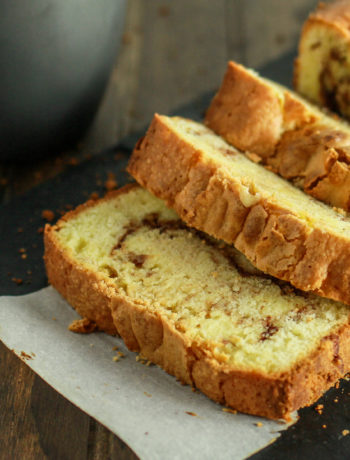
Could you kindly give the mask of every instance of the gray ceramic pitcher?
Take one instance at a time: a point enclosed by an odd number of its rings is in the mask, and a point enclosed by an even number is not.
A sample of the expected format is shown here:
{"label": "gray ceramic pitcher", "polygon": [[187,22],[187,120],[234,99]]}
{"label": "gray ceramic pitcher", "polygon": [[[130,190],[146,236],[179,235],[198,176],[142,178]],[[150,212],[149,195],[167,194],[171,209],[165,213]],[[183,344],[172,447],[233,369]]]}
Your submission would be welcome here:
{"label": "gray ceramic pitcher", "polygon": [[101,97],[114,61],[123,29],[125,10],[125,0],[28,0],[24,1],[0,0],[0,160],[27,160],[56,152],[75,141],[80,137],[92,119]]}

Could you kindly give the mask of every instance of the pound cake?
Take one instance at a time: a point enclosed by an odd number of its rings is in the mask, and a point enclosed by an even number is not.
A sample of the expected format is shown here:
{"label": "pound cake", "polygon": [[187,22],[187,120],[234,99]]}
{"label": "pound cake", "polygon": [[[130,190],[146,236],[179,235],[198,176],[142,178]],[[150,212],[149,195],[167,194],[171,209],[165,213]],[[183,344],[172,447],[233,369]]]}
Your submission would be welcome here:
{"label": "pound cake", "polygon": [[310,15],[303,28],[299,44],[299,55],[295,63],[294,76],[294,83],[296,90],[310,100],[339,113],[349,119],[350,115],[350,2],[346,0],[340,0],[328,4],[320,3],[316,11]]}
{"label": "pound cake", "polygon": [[146,135],[136,145],[127,169],[138,182],[173,208],[188,225],[235,246],[259,269],[278,278],[291,282],[297,288],[350,304],[350,219],[326,205],[314,199],[267,169],[253,162],[203,125],[180,117],[170,117],[155,115]]}
{"label": "pound cake", "polygon": [[47,225],[45,229],[45,262],[50,283],[62,294],[81,315],[97,323],[100,329],[119,333],[131,351],[136,351],[185,383],[195,386],[212,399],[240,411],[276,419],[287,419],[292,411],[314,402],[333,384],[350,369],[350,342],[349,309],[345,305],[310,294],[299,293],[286,283],[270,279],[255,269],[233,248],[185,226],[174,211],[167,208],[163,202],[138,186],[128,186],[102,200],[88,203],[69,213],[53,226]]}
{"label": "pound cake", "polygon": [[350,211],[350,129],[348,125],[325,114],[286,88],[263,78],[253,71],[233,62],[230,62],[220,89],[214,98],[206,114],[205,124],[235,147],[244,152],[254,161],[260,163],[302,189],[314,197],[335,207]]}

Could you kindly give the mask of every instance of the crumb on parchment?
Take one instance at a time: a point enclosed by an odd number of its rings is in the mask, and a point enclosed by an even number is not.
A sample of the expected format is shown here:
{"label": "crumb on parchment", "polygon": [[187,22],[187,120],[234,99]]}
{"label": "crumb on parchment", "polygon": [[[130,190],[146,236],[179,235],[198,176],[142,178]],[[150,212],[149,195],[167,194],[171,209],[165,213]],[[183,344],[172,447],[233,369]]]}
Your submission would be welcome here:
{"label": "crumb on parchment", "polygon": [[[27,353],[23,351],[21,351],[20,356],[22,358],[26,360],[33,359],[33,356],[32,356]],[[36,355],[34,354],[33,354],[34,356]]]}
{"label": "crumb on parchment", "polygon": [[234,414],[237,414],[237,410],[225,407],[221,409],[223,410],[221,411]]}
{"label": "crumb on parchment", "polygon": [[74,321],[69,325],[68,329],[73,332],[85,334],[90,333],[96,330],[97,326],[93,321],[87,318],[81,318],[83,319],[78,319]]}

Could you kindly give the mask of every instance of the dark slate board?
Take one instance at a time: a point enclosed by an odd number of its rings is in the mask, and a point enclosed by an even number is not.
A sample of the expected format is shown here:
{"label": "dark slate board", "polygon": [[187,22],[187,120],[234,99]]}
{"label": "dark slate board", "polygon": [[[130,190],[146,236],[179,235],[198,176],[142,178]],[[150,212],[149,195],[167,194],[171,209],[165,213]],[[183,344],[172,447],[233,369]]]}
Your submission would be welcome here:
{"label": "dark slate board", "polygon": [[[131,181],[125,170],[131,148],[142,133],[137,133],[122,141],[117,147],[104,151],[99,155],[83,162],[76,166],[71,166],[59,176],[33,189],[25,195],[14,199],[7,205],[0,207],[0,295],[20,295],[36,291],[47,284],[42,258],[43,250],[42,236],[37,230],[46,223],[41,215],[43,209],[52,209],[59,218],[59,211],[64,211],[67,204],[75,206],[85,201],[92,192],[104,193],[103,183],[107,178],[108,172],[115,172],[119,187]],[[299,411],[300,418],[298,422],[282,434],[276,442],[251,457],[252,460],[282,460],[300,459],[337,460],[350,459],[350,435],[342,436],[342,430],[350,428],[350,382],[343,381],[338,389],[332,388],[318,403],[324,404],[323,414],[318,414],[313,406]],[[286,85],[290,86],[294,53],[292,52],[260,69],[261,74]],[[201,119],[205,109],[214,93],[210,93],[192,102],[190,106],[180,108],[176,114],[195,119]],[[26,248],[27,259],[21,258],[20,248]],[[23,278],[23,284],[17,285],[11,278]]]}

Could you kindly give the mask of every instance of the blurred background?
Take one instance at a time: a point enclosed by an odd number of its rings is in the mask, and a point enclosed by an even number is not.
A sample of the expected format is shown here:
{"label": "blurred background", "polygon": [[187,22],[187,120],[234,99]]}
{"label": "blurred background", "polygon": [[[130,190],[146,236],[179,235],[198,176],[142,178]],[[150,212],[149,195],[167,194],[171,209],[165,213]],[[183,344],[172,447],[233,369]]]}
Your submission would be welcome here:
{"label": "blurred background", "polygon": [[[38,47],[30,58],[33,64],[51,51],[52,56],[43,63],[52,70],[46,69],[37,76],[41,84],[45,70],[51,80],[58,75],[69,82],[70,73],[77,75],[70,88],[66,84],[66,96],[59,79],[53,89],[58,95],[54,104],[49,96],[51,89],[43,79],[42,92],[38,87],[32,97],[41,98],[38,113],[45,103],[45,90],[49,106],[72,103],[74,114],[67,129],[74,131],[75,119],[90,127],[87,132],[77,131],[74,141],[86,152],[95,153],[118,142],[123,137],[146,126],[155,111],[168,114],[196,99],[202,94],[218,87],[228,60],[233,59],[246,65],[258,69],[296,47],[301,27],[309,12],[315,8],[318,0],[215,0],[179,0],[175,2],[162,0],[114,0],[114,4],[121,4],[117,9],[111,0],[104,0],[97,5],[90,1],[61,2],[63,12],[54,12],[55,0],[37,0],[32,3],[42,5],[40,14],[27,15],[14,13],[7,7],[12,30],[7,31],[7,17],[3,14],[1,20],[0,51],[12,41],[21,52],[28,35],[26,19],[36,21],[37,40],[32,29],[27,47]],[[12,112],[17,108],[18,118],[31,103],[29,95],[24,106],[21,100],[22,91],[17,91],[15,85],[22,90],[24,86],[18,76],[18,71],[27,73],[20,76],[29,85],[35,85],[35,72],[29,84],[27,74],[31,73],[30,61],[20,68],[18,54],[13,47],[2,66],[3,84],[13,87],[0,89],[0,101],[11,90],[16,103]],[[87,78],[100,80],[88,102],[84,101],[81,88],[78,97],[76,87],[87,85]],[[56,52],[52,30],[55,26],[57,37],[60,32],[57,22],[57,15],[63,23],[62,36],[66,36],[66,43],[58,36],[60,49]],[[11,120],[13,128],[10,141],[24,136],[24,129],[15,127],[15,121]],[[0,131],[10,121],[3,104],[0,119]],[[45,159],[56,149],[51,145],[41,156]],[[99,109],[91,125],[91,116],[83,116],[90,111],[93,115],[100,100]],[[96,61],[96,72],[103,67],[99,75],[93,75],[93,61]],[[32,135],[40,138],[40,129],[35,128]],[[39,155],[34,151],[29,154],[33,159]],[[45,29],[40,30],[41,24],[45,19]],[[12,81],[8,72],[16,73]],[[33,109],[32,118],[39,117]],[[47,20],[51,8],[52,18]],[[108,75],[108,85],[103,93]],[[70,52],[69,58],[63,57]],[[57,62],[52,57],[57,55]]]}
{"label": "blurred background", "polygon": [[220,84],[228,60],[232,59],[256,69],[296,48],[302,25],[308,15],[317,5],[318,0],[215,0],[179,0],[175,1],[153,0],[128,0],[126,22],[119,56],[110,79],[108,87],[94,123],[84,141],[87,149],[96,150],[113,143],[133,130],[137,130],[146,126],[155,111],[168,114],[175,111],[177,107],[188,104],[205,92],[216,89]]}

